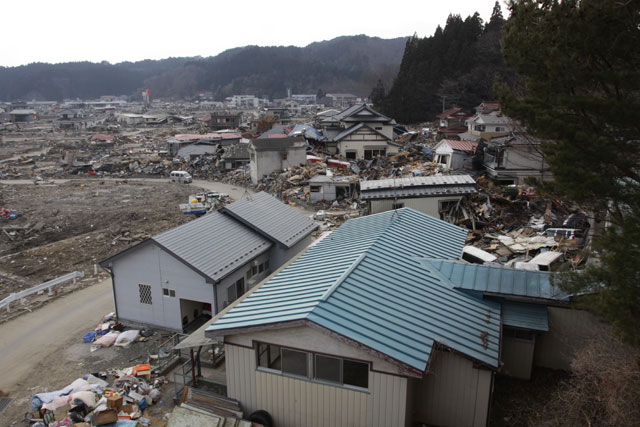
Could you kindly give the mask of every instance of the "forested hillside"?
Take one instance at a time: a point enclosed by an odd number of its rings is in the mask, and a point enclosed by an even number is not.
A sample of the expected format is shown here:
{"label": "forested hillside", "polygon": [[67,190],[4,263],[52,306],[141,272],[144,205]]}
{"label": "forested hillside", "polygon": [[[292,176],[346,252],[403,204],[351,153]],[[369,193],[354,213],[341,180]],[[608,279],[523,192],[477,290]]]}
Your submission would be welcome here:
{"label": "forested hillside", "polygon": [[504,82],[513,82],[513,75],[506,68],[501,55],[500,44],[501,31],[505,21],[497,1],[489,21],[485,24],[477,13],[464,19],[457,15],[450,15],[444,28],[438,27],[433,36],[422,38],[414,36],[407,41],[399,72],[390,89],[386,92],[382,81],[371,92],[372,101],[383,112],[401,122],[414,123],[433,119],[435,115],[442,111],[443,99],[446,107],[456,106],[471,108],[484,100],[493,99],[492,88],[495,77]]}
{"label": "forested hillside", "polygon": [[273,98],[285,96],[288,87],[295,93],[351,92],[365,97],[378,79],[390,83],[397,72],[404,49],[406,38],[383,39],[361,35],[340,37],[329,41],[313,43],[305,47],[266,47],[250,46],[231,49],[211,58],[173,58],[155,61],[126,62],[117,64],[84,62],[60,64],[34,64],[18,67],[0,67],[0,100],[61,100],[65,98],[93,98],[103,95],[137,95],[142,88],[150,88],[153,98],[181,98],[193,96],[202,91],[212,91],[218,101],[233,94],[251,94]]}

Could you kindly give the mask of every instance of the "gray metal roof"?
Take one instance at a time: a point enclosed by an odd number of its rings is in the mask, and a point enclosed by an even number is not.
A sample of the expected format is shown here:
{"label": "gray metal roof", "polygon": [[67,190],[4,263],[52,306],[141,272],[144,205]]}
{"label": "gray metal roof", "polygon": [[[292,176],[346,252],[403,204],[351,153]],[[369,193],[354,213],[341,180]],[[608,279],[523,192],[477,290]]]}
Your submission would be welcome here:
{"label": "gray metal roof", "polygon": [[475,185],[474,179],[469,175],[463,174],[465,175],[449,175],[435,176],[394,178],[376,180],[362,181],[361,186],[362,190],[381,189],[403,187],[416,187],[436,185],[455,185],[468,184]]}
{"label": "gray metal roof", "polygon": [[156,243],[186,263],[213,280],[218,281],[237,268],[270,248],[272,244],[269,240],[232,218],[219,212],[213,212],[202,217],[159,234],[151,238]]}
{"label": "gray metal roof", "polygon": [[449,175],[442,176],[412,177],[366,181],[360,183],[362,200],[383,199],[393,197],[398,197],[402,198],[411,197],[449,195],[459,195],[472,194],[475,190],[475,181],[470,175]]}
{"label": "gray metal roof", "polygon": [[276,199],[265,192],[261,192],[235,202],[222,208],[221,211],[240,221],[257,232],[289,248],[297,243],[318,227],[314,221]]}

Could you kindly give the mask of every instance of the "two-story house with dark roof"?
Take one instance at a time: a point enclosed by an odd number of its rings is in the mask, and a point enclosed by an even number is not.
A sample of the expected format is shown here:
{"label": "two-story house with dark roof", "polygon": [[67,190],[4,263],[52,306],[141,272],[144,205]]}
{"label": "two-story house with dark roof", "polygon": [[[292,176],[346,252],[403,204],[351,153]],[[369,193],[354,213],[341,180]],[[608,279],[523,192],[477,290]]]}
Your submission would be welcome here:
{"label": "two-story house with dark roof", "polygon": [[379,113],[366,104],[359,104],[348,108],[337,114],[323,118],[320,122],[327,150],[331,154],[337,153],[346,160],[369,159],[398,152],[398,145],[393,142],[393,127],[396,123],[394,120]]}

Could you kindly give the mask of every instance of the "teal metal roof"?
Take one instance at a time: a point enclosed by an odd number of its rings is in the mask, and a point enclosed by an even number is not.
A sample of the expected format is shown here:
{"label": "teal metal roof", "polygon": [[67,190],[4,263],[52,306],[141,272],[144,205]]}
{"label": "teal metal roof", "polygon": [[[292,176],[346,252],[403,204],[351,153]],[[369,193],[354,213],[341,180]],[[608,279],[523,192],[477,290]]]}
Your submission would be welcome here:
{"label": "teal metal roof", "polygon": [[409,208],[396,210],[350,220],[321,241],[218,319],[207,330],[209,336],[241,332],[241,328],[298,320],[311,321],[421,371],[425,370],[434,342],[438,342],[491,366],[498,367],[500,316],[499,304],[474,298],[453,288],[439,275],[425,268],[417,257],[459,258],[465,242],[467,231]]}
{"label": "teal metal roof", "polygon": [[547,307],[543,305],[530,304],[505,301],[501,304],[502,308],[502,317],[504,326],[508,326],[525,329],[548,332],[549,331],[548,322],[548,316]]}
{"label": "teal metal roof", "polygon": [[550,282],[551,274],[547,272],[531,271],[491,265],[470,264],[465,262],[442,259],[426,259],[422,262],[427,268],[440,273],[456,288],[495,294],[558,300],[567,298],[567,294]]}

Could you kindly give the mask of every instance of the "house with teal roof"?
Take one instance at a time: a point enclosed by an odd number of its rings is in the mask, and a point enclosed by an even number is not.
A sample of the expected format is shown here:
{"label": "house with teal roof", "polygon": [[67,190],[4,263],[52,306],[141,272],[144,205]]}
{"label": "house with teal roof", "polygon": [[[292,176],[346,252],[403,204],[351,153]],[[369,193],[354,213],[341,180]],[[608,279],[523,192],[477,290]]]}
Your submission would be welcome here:
{"label": "house with teal roof", "polygon": [[203,336],[225,343],[227,395],[240,401],[246,413],[266,409],[278,426],[350,425],[357,426],[409,426],[418,423],[454,426],[482,426],[487,424],[495,374],[499,372],[522,377],[529,376],[535,353],[536,337],[550,333],[549,305],[562,307],[569,298],[551,284],[547,273],[468,264],[460,259],[468,231],[463,229],[407,207],[351,220],[317,242],[215,317],[206,329]]}

